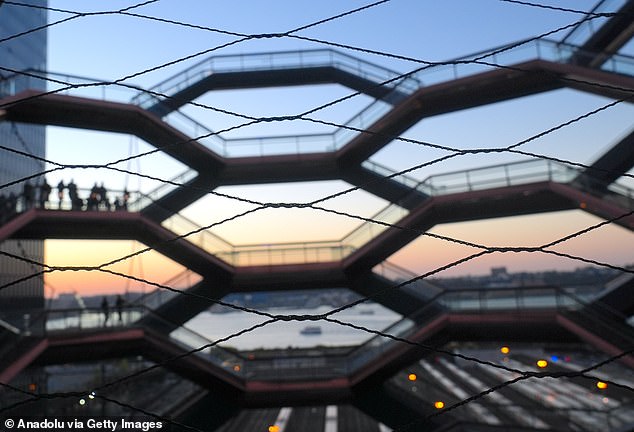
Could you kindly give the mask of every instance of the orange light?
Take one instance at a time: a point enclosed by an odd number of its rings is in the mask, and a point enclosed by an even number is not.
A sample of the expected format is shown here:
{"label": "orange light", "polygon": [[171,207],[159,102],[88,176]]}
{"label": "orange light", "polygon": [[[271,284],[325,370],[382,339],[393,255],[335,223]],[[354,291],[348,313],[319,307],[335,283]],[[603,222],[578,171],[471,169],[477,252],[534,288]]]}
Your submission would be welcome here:
{"label": "orange light", "polygon": [[37,389],[37,385],[34,383],[30,383],[28,386],[29,391],[31,392],[35,392]]}
{"label": "orange light", "polygon": [[276,425],[272,425],[268,427],[268,431],[271,432],[278,432],[280,431],[280,427]]}
{"label": "orange light", "polygon": [[585,202],[581,202],[580,204],[580,208],[583,209],[584,209],[588,206],[587,205]]}
{"label": "orange light", "polygon": [[606,389],[608,386],[607,382],[599,381],[596,384],[597,388],[602,389]]}
{"label": "orange light", "polygon": [[545,360],[541,359],[536,362],[536,363],[539,368],[544,368],[548,366],[548,362]]}
{"label": "orange light", "polygon": [[410,373],[408,376],[408,380],[411,381],[416,381],[417,377],[417,375],[413,373]]}
{"label": "orange light", "polygon": [[239,372],[241,369],[240,365],[234,365],[233,370],[237,372]]}
{"label": "orange light", "polygon": [[434,403],[434,407],[437,409],[441,409],[444,408],[445,405],[443,401],[437,401]]}
{"label": "orange light", "polygon": [[500,352],[504,354],[508,354],[510,352],[510,348],[508,346],[504,346],[500,348]]}

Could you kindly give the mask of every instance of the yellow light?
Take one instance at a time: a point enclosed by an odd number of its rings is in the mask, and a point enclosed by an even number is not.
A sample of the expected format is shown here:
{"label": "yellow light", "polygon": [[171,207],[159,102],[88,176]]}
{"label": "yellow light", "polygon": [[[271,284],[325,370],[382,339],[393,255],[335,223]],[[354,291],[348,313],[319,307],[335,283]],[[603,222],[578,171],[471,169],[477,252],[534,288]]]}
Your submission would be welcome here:
{"label": "yellow light", "polygon": [[547,367],[548,363],[546,360],[541,359],[536,362],[538,363],[536,363],[539,368],[543,368]]}
{"label": "yellow light", "polygon": [[506,354],[508,354],[510,352],[510,348],[506,346],[504,346],[500,348],[501,353]]}
{"label": "yellow light", "polygon": [[598,381],[596,384],[597,388],[602,389],[606,389],[608,386],[608,384],[602,381]]}
{"label": "yellow light", "polygon": [[438,409],[440,409],[444,408],[445,405],[443,401],[437,401],[434,403],[434,407]]}
{"label": "yellow light", "polygon": [[278,432],[280,431],[280,427],[277,425],[272,425],[268,427],[268,431],[271,432]]}
{"label": "yellow light", "polygon": [[417,377],[417,375],[413,373],[410,373],[408,376],[408,380],[411,381],[416,381]]}

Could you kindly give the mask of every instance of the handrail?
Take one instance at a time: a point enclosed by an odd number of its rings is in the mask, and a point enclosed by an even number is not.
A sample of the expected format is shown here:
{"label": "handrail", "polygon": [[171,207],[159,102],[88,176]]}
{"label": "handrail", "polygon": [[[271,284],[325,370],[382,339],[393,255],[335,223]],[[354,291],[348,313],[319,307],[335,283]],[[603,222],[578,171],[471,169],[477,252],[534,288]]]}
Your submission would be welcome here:
{"label": "handrail", "polygon": [[[455,310],[480,312],[493,309],[497,311],[510,310],[541,309],[574,310],[583,313],[586,304],[572,294],[557,286],[535,287],[496,288],[444,290],[435,295],[415,312],[386,328],[382,333],[405,339],[419,329],[422,323],[429,322],[439,316],[441,312]],[[392,339],[377,335],[351,351],[349,355],[349,364],[351,368],[350,373],[366,364],[373,357],[371,352],[376,351],[384,352],[398,342]],[[620,331],[609,324],[605,324],[615,331]]]}
{"label": "handrail", "polygon": [[0,320],[0,327],[1,327],[7,331],[14,334],[15,335],[20,335],[20,330],[16,327],[5,321],[1,319]]}
{"label": "handrail", "polygon": [[[433,196],[487,189],[494,187],[504,187],[542,181],[553,181],[566,184],[572,182],[575,186],[582,187],[584,191],[613,201],[617,204],[634,210],[634,189],[625,186],[614,182],[609,185],[612,194],[600,193],[588,184],[582,184],[575,181],[581,171],[579,168],[558,162],[538,159],[539,160],[527,160],[432,175],[417,183],[406,196],[402,198],[396,203],[391,203],[368,219],[389,223],[393,223],[409,212],[398,204],[405,201],[416,193]],[[349,244],[358,247],[388,227],[367,221],[353,229],[339,241],[343,244]],[[384,170],[390,170],[388,167],[380,166]],[[399,180],[399,176],[395,176],[395,180]]]}
{"label": "handrail", "polygon": [[[213,55],[197,63],[175,75],[162,81],[150,89],[152,92],[164,94],[168,93],[174,94],[192,83],[215,73],[219,73],[297,68],[324,66],[332,66],[355,74],[363,78],[381,82],[399,77],[400,73],[370,62],[363,60],[333,49],[316,49],[310,50],[272,52],[243,54]],[[140,93],[130,101],[144,108],[148,108],[157,98],[146,93]],[[420,85],[413,79],[408,78],[399,81],[406,82],[409,87],[415,90]]]}
{"label": "handrail", "polygon": [[373,273],[389,280],[395,285],[402,285],[399,288],[426,301],[445,291],[445,289],[435,284],[430,282],[425,278],[419,278],[417,274],[386,260],[373,268]]}
{"label": "handrail", "polygon": [[[72,329],[80,331],[86,329],[116,329],[122,327],[135,327],[140,326],[152,330],[152,328],[140,324],[140,318],[151,314],[153,320],[169,324],[176,329],[170,333],[169,338],[173,341],[187,350],[213,344],[213,341],[182,324],[175,323],[145,305],[127,304],[121,308],[121,320],[116,316],[118,312],[117,308],[109,310],[112,316],[106,320],[103,311],[100,307],[84,309],[76,308],[49,310],[44,311],[45,334],[52,332]],[[225,368],[227,362],[233,365],[238,364],[244,360],[241,356],[234,352],[217,345],[213,346],[195,354]],[[237,368],[234,372],[240,372]]]}
{"label": "handrail", "polygon": [[[409,193],[396,203],[391,203],[373,215],[369,219],[383,223],[367,221],[356,227],[339,239],[330,240],[273,244],[256,244],[236,245],[203,228],[193,221],[177,213],[160,224],[177,235],[193,234],[185,236],[189,241],[233,265],[265,265],[288,264],[303,262],[327,262],[340,260],[346,257],[387,229],[388,225],[396,223],[409,214],[409,210],[399,205],[401,201],[423,194],[431,196],[518,185],[530,183],[552,181],[570,185],[606,200],[610,200],[623,207],[634,210],[634,189],[615,183],[606,186],[608,192],[597,189],[598,181],[583,182],[579,180],[581,169],[563,163],[546,160],[527,160],[432,175],[417,183],[416,188],[411,188]],[[130,205],[134,207],[142,205],[134,203],[155,202],[153,198],[146,194],[134,191],[128,193],[139,198],[130,200]],[[176,178],[187,179],[193,174],[187,170]],[[56,208],[53,200],[47,208]],[[110,190],[110,194],[124,192]],[[160,188],[150,193],[157,195]],[[385,171],[390,168],[382,167]]]}
{"label": "handrail", "polygon": [[[176,291],[169,290],[159,287],[139,297],[132,302],[131,305],[137,306],[144,306],[151,310],[155,310],[162,305],[166,303],[170,300],[176,297],[179,293]],[[162,283],[161,285],[176,289],[189,288],[193,286],[191,279],[195,279],[197,284],[203,278],[189,269],[184,270],[168,280]],[[183,286],[177,286],[186,281],[187,283]]]}
{"label": "handrail", "polygon": [[[571,59],[573,55],[585,55],[579,46],[544,39],[534,40],[520,41],[515,48],[500,52],[504,48],[512,45],[507,44],[502,46],[461,57],[450,61],[431,65],[416,73],[404,75],[393,88],[408,84],[410,94],[423,84],[428,85],[470,75],[475,71],[492,67],[482,64],[475,64],[470,61],[476,58],[483,62],[492,60],[496,64],[513,64],[531,57],[564,63]],[[192,137],[214,134],[203,141],[208,141],[211,149],[226,157],[315,152],[329,152],[339,149],[359,133],[356,129],[361,130],[366,129],[388,110],[391,105],[381,100],[376,100],[350,120],[344,125],[352,129],[340,128],[331,134],[324,134],[288,137],[244,138],[232,140],[236,144],[244,144],[251,143],[249,152],[243,148],[236,152],[233,146],[225,146],[228,141],[205,128],[205,134],[194,133]],[[333,61],[332,56],[352,59],[359,64],[370,65],[387,73],[392,78],[401,76],[397,72],[339,53],[333,54],[328,50],[312,50],[304,54],[300,51],[246,55],[233,55],[214,57],[199,62],[194,68],[209,62],[213,63],[213,59],[239,59],[240,71],[246,68],[263,67],[256,62],[248,63],[254,59],[285,57],[292,54],[301,59],[316,53],[327,54],[328,61]],[[634,58],[620,54],[614,54],[601,68],[616,73],[634,75]],[[185,128],[199,130],[201,125],[189,117],[180,113],[167,116],[166,121],[180,129]],[[101,98],[105,100],[105,92],[111,86],[98,86],[101,82],[90,78],[74,77],[86,81],[88,85],[66,90],[74,92],[101,91]],[[133,98],[136,102],[143,95],[148,98],[157,98],[146,91],[142,91]],[[114,88],[128,91],[136,86],[119,85]],[[516,53],[530,51],[532,56],[522,55],[518,57]],[[185,72],[186,80],[192,79]],[[353,67],[354,71],[358,72],[359,67]],[[586,54],[596,56],[595,52]],[[56,83],[49,82],[49,87]],[[318,136],[318,142],[313,141]]]}
{"label": "handrail", "polygon": [[360,164],[367,169],[383,177],[388,177],[395,180],[400,183],[411,188],[416,188],[421,181],[417,179],[406,174],[401,174],[384,165],[370,159],[367,159]]}
{"label": "handrail", "polygon": [[[572,39],[584,37],[587,38],[595,33],[596,20],[584,20],[575,26],[562,38],[561,43],[568,44],[575,42],[568,42]],[[601,0],[586,14],[586,18],[591,16],[593,14],[598,14],[607,12],[613,10],[618,10],[625,2],[625,0]],[[580,41],[576,44],[580,45],[584,42]],[[580,34],[582,36],[576,36]]]}
{"label": "handrail", "polygon": [[144,193],[139,192],[137,198],[138,199],[131,199],[128,204],[128,211],[141,211],[148,206],[178,187],[177,185],[183,185],[195,178],[199,174],[194,169],[188,169],[174,177],[167,182],[163,182],[150,192]]}
{"label": "handrail", "polygon": [[[286,357],[278,355],[271,358],[265,356],[247,357],[243,354],[217,346],[197,354],[232,374],[242,378],[288,380],[309,378],[349,375],[365,365],[379,353],[390,349],[399,342],[382,336],[374,336],[361,345],[350,350],[330,349],[315,350]],[[407,338],[420,329],[421,323],[429,322],[444,312],[456,311],[481,313],[488,311],[520,311],[528,309],[578,311],[583,313],[585,304],[572,294],[558,287],[539,287],[530,287],[444,290],[434,295],[416,312],[387,327],[381,332],[400,338]],[[45,313],[46,331],[103,327],[103,312],[100,308],[84,309],[75,308],[63,310],[50,310]],[[199,347],[213,343],[208,338],[180,324],[170,335],[170,339],[187,349]],[[111,327],[138,325],[138,318],[147,314],[161,321],[171,322],[144,305],[130,305],[124,307],[122,321],[118,324],[117,317],[113,317]]]}
{"label": "handrail", "polygon": [[[284,137],[259,137],[228,140],[216,135],[209,143],[209,148],[225,157],[230,157],[295,153],[299,154],[309,152],[328,152],[337,150],[348,142],[362,130],[367,128],[390,109],[391,105],[379,99],[374,101],[331,134],[303,135]],[[407,83],[405,93],[412,93],[424,84],[428,85],[470,75],[476,70],[491,67],[485,65],[469,64],[469,60],[477,58],[482,62],[491,61],[496,64],[513,64],[519,61],[524,61],[529,56],[523,55],[517,58],[517,53],[530,51],[533,58],[543,59],[565,64],[574,55],[596,55],[596,53],[586,53],[577,46],[545,39],[531,40],[507,51],[499,52],[510,44],[460,57],[447,62],[431,65],[416,73],[402,75],[403,77],[393,88],[400,88]],[[614,53],[602,68],[615,73],[626,73],[634,76],[634,57]],[[177,119],[178,114],[172,113],[165,118],[167,122],[180,129],[185,128],[200,132],[194,133],[193,137],[214,134],[210,130],[201,127],[199,123],[187,116]],[[187,72],[217,57],[211,57],[185,71],[185,79],[178,82],[189,82],[194,78]],[[241,63],[238,70],[245,70],[245,61],[250,55],[230,56],[216,58],[240,58]],[[141,95],[132,102],[143,105]],[[144,97],[154,100],[159,98],[146,93]],[[262,56],[275,56],[277,53],[267,53]],[[289,52],[280,52],[280,56],[289,55]],[[236,150],[236,143],[244,147]],[[313,52],[326,52],[329,50],[316,50]],[[254,58],[260,58],[260,54],[253,54]],[[395,76],[399,76],[397,72],[389,71]],[[202,75],[210,73],[207,69]],[[188,126],[182,122],[190,122]],[[230,141],[235,145],[229,146]],[[291,52],[297,54],[302,52]]]}

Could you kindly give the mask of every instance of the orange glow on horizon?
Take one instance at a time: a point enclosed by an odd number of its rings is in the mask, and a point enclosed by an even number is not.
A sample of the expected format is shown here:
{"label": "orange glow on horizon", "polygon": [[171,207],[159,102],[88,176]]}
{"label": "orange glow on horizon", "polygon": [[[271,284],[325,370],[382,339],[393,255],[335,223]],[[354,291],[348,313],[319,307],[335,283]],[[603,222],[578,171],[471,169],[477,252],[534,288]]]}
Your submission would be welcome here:
{"label": "orange glow on horizon", "polygon": [[[155,286],[123,276],[126,275],[160,284],[167,282],[174,276],[184,271],[183,267],[154,251],[150,251],[103,268],[121,275],[112,274],[92,268],[128,255],[136,251],[142,250],[145,246],[133,241],[95,241],[73,240],[46,240],[45,245],[45,263],[50,266],[61,267],[87,267],[87,270],[61,271],[55,271],[45,274],[44,280],[47,287],[46,297],[51,297],[64,293],[76,293],[87,296],[103,294],[118,293],[129,291],[148,292],[154,290]],[[193,283],[198,280],[198,276],[192,273]]]}
{"label": "orange glow on horizon", "polygon": [[[531,247],[540,246],[599,223],[601,219],[580,210],[558,212],[438,225],[432,229],[431,233],[490,247]],[[489,274],[491,267],[506,266],[509,272],[559,270],[572,270],[585,265],[576,260],[538,252],[501,253],[497,252],[471,259],[436,274],[432,277],[448,277]],[[617,225],[609,224],[557,245],[553,250],[617,265],[627,265],[623,258],[631,256],[631,244],[634,239],[631,232]],[[482,249],[462,245],[442,239],[421,236],[387,259],[418,274],[429,272],[482,251]]]}
{"label": "orange glow on horizon", "polygon": [[[430,232],[453,238],[490,246],[534,246],[546,243],[597,223],[600,219],[579,210],[533,215],[439,225]],[[63,293],[77,292],[83,295],[93,295],[131,291],[150,291],[154,287],[122,276],[127,275],[161,284],[185,269],[181,266],[153,250],[106,267],[120,275],[109,275],[98,270],[54,271],[44,275],[48,298]],[[271,239],[277,242],[310,240],[347,231],[350,219],[333,219],[324,226],[323,216],[294,223],[293,228],[289,228],[286,209],[267,209],[267,211],[229,222],[222,228],[241,233],[242,237],[230,239],[237,245]],[[144,249],[145,245],[131,241],[45,240],[45,264],[52,266],[98,266]],[[556,270],[573,270],[581,265],[578,261],[536,252],[521,252],[513,254],[493,253],[469,260],[434,275],[435,278],[489,273],[491,267],[506,266],[509,272]],[[432,271],[482,250],[427,236],[421,236],[390,257],[390,261],[418,274]],[[628,256],[633,235],[619,226],[609,225],[564,242],[552,249],[575,255],[624,266],[623,257]],[[296,209],[299,216],[308,215],[308,209]],[[258,217],[264,215],[264,221],[275,220],[270,227]],[[341,224],[347,229],[333,228]]]}

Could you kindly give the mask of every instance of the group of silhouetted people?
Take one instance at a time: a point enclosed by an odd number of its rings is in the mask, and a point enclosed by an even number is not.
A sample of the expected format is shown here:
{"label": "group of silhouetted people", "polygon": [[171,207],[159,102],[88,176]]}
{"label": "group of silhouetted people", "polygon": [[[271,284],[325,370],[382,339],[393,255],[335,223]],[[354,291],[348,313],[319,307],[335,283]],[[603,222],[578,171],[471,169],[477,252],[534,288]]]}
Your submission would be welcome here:
{"label": "group of silhouetted people", "polygon": [[27,210],[33,208],[46,208],[52,189],[44,178],[41,183],[39,181],[34,185],[27,181],[24,184],[22,194],[18,195],[11,191],[8,195],[0,193],[0,221],[5,222],[16,214],[18,210],[18,203],[21,202],[22,206],[22,210]]}
{"label": "group of silhouetted people", "polygon": [[[101,304],[101,311],[104,316],[103,325],[104,327],[108,325],[108,321],[110,317],[110,305],[107,296],[103,296]],[[123,323],[123,311],[125,303],[124,299],[121,295],[117,295],[114,305],[118,318],[119,323]]]}
{"label": "group of silhouetted people", "polygon": [[[108,197],[108,192],[103,182],[99,186],[96,182],[90,190],[88,196],[85,200],[79,196],[78,188],[72,179],[67,185],[61,179],[57,185],[57,209],[62,209],[66,200],[65,191],[68,190],[68,199],[71,205],[70,209],[76,211],[127,211],[130,194],[125,188],[121,196],[117,196],[112,203]],[[0,193],[0,224],[3,224],[11,219],[19,212],[37,208],[45,209],[52,208],[49,201],[52,188],[45,178],[32,184],[29,180],[24,182],[21,195],[12,191],[8,194]]]}
{"label": "group of silhouetted people", "polygon": [[116,197],[112,204],[108,198],[108,194],[103,182],[99,186],[96,182],[89,192],[88,198],[84,200],[79,196],[77,187],[72,179],[66,186],[61,179],[57,186],[58,196],[58,208],[62,209],[62,204],[64,200],[64,189],[68,190],[68,196],[71,203],[71,209],[76,211],[80,210],[95,211],[99,210],[108,211],[113,210],[118,211],[123,210],[127,210],[128,203],[130,195],[126,188],[121,197]]}

